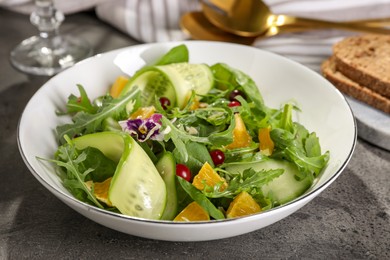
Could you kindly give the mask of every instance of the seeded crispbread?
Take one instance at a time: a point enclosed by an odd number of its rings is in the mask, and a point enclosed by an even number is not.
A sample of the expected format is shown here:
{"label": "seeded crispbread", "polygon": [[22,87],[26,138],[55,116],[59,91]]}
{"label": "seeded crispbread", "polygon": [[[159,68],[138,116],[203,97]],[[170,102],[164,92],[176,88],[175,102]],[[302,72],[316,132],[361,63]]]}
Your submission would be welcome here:
{"label": "seeded crispbread", "polygon": [[336,69],[335,57],[333,56],[328,59],[324,61],[321,67],[322,72],[325,78],[326,78],[336,87],[343,93],[347,95],[363,102],[373,107],[386,113],[390,114],[390,99],[376,92],[369,88],[355,82],[347,77]]}
{"label": "seeded crispbread", "polygon": [[356,36],[348,37],[339,42],[334,45],[333,50],[334,58],[337,70],[350,79],[360,85],[371,89],[383,96],[390,98],[390,35],[365,34]]}

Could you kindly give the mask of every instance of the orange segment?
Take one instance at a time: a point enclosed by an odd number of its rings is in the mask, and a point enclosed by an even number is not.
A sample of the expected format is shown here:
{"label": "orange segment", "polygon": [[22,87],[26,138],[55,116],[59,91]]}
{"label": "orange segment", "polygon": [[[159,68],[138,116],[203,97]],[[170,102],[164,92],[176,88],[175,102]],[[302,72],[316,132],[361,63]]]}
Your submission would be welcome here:
{"label": "orange segment", "polygon": [[205,108],[209,105],[207,103],[201,102],[200,102],[198,98],[195,98],[192,102],[190,106],[189,105],[189,110],[196,110],[201,108]]}
{"label": "orange segment", "polygon": [[103,202],[108,206],[112,206],[112,205],[108,198],[108,193],[112,178],[111,177],[102,182],[99,182],[93,183],[93,181],[87,181],[86,184],[89,189],[92,189],[92,184],[94,184],[94,194],[96,198],[97,199],[102,202]]}
{"label": "orange segment", "polygon": [[258,137],[260,145],[259,144],[260,152],[263,154],[267,156],[273,155],[272,154],[274,150],[274,143],[271,138],[270,133],[271,127],[265,127],[267,128],[263,128],[259,129]]}
{"label": "orange segment", "polygon": [[199,108],[200,106],[200,102],[196,97],[192,102],[189,108],[189,110],[195,110]]}
{"label": "orange segment", "polygon": [[119,76],[112,85],[109,92],[110,94],[113,98],[117,98],[120,94],[124,87],[128,81],[129,79],[127,77],[123,76]]}
{"label": "orange segment", "polygon": [[239,113],[235,113],[237,114],[234,114],[235,120],[235,127],[233,131],[233,142],[225,147],[228,149],[234,149],[248,147],[252,143],[252,139],[247,130],[244,122],[241,117]]}
{"label": "orange segment", "polygon": [[145,119],[150,117],[154,114],[156,110],[154,106],[149,106],[147,107],[141,107],[135,111],[135,112],[130,115],[129,119]]}
{"label": "orange segment", "polygon": [[226,180],[219,175],[218,174],[207,161],[202,167],[198,173],[194,178],[192,183],[197,189],[202,190],[205,188],[205,184],[208,186],[213,187],[218,184],[221,184],[220,189],[221,192],[227,188],[227,184]]}
{"label": "orange segment", "polygon": [[256,213],[261,211],[261,208],[255,200],[246,192],[244,191],[237,195],[234,199],[230,204],[228,209],[226,213],[227,217],[228,218],[232,218],[244,216]]}
{"label": "orange segment", "polygon": [[208,214],[198,203],[194,201],[188,205],[175,217],[173,221],[183,222],[200,221],[205,221],[210,220],[210,218]]}

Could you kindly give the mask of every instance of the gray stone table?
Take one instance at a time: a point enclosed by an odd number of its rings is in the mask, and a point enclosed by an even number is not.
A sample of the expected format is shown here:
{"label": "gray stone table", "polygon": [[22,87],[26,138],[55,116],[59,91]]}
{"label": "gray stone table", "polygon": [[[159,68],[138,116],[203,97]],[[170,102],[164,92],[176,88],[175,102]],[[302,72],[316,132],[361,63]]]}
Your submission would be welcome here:
{"label": "gray stone table", "polygon": [[[27,16],[13,13],[0,8],[0,181],[0,259],[187,259],[338,259],[390,259],[390,153],[359,140],[354,154],[349,164],[339,178],[326,190],[302,209],[283,220],[261,230],[236,237],[215,241],[186,243],[182,242],[167,242],[144,239],[117,232],[95,223],[77,213],[57,199],[32,176],[22,160],[17,147],[16,134],[18,121],[24,107],[29,99],[48,78],[28,76],[15,70],[9,65],[8,56],[11,49],[22,40],[36,33]],[[136,41],[98,20],[92,12],[67,16],[61,31],[84,37],[94,46],[96,53],[136,44]]]}

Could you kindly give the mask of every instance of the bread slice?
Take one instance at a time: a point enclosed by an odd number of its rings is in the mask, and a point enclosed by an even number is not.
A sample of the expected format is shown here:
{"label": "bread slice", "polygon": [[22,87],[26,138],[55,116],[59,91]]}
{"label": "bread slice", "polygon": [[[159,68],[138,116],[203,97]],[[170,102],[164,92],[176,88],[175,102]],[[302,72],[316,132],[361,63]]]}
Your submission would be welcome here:
{"label": "bread slice", "polygon": [[353,81],[338,71],[336,69],[335,57],[333,56],[323,62],[321,68],[323,75],[336,87],[343,93],[347,95],[363,102],[373,107],[386,113],[390,114],[390,99],[384,96],[377,93],[371,89],[361,85]]}
{"label": "bread slice", "polygon": [[334,45],[333,49],[333,53],[335,57],[336,69],[349,78],[354,81],[373,90],[383,96],[390,98],[390,35],[385,35],[366,34],[356,36],[348,37]]}

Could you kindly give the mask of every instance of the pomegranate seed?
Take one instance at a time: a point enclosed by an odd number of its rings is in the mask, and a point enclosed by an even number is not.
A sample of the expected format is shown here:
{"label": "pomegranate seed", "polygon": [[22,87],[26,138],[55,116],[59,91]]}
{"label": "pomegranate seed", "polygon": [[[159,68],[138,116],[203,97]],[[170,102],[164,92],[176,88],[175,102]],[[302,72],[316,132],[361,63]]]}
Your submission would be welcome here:
{"label": "pomegranate seed", "polygon": [[242,104],[238,101],[235,100],[231,101],[230,101],[228,105],[230,107],[234,107],[239,106]]}
{"label": "pomegranate seed", "polygon": [[171,104],[170,100],[168,98],[164,97],[160,97],[159,100],[161,105],[164,110],[166,110]]}
{"label": "pomegranate seed", "polygon": [[224,153],[220,150],[216,149],[218,150],[214,150],[210,152],[210,155],[215,165],[219,165],[223,163],[225,159],[225,157]]}
{"label": "pomegranate seed", "polygon": [[176,175],[184,179],[189,182],[190,180],[191,182],[191,173],[189,168],[185,165],[181,164],[177,164],[176,167]]}
{"label": "pomegranate seed", "polygon": [[229,95],[229,100],[232,101],[236,100],[237,95],[238,96],[242,96],[241,97],[245,98],[245,96],[243,92],[239,90],[236,89],[232,91]]}

